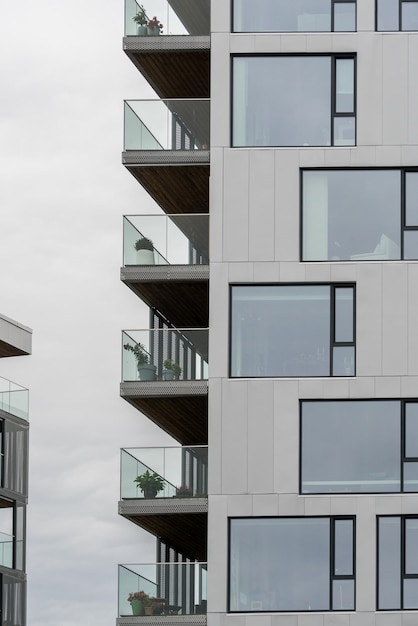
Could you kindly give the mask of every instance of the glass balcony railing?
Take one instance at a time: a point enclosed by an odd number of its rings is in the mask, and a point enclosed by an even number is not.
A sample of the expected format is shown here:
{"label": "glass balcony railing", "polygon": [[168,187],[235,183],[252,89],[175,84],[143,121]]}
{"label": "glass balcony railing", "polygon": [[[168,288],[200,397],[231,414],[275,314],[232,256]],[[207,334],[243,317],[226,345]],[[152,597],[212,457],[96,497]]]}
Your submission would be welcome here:
{"label": "glass balcony railing", "polygon": [[172,99],[170,100],[132,100],[124,102],[124,150],[184,150],[188,151],[197,150],[208,150],[210,137],[210,99]]}
{"label": "glass balcony railing", "polygon": [[[210,0],[195,0],[191,2],[183,0],[144,0],[143,4],[133,0],[125,0],[125,36],[145,36],[172,35],[210,35]],[[156,16],[158,23],[163,26],[160,28],[149,28],[148,24]]]}
{"label": "glass balcony railing", "polygon": [[4,378],[0,377],[0,409],[11,414],[24,419],[28,419],[29,411],[29,390]]}
{"label": "glass balcony railing", "polygon": [[119,565],[118,577],[119,581],[118,608],[119,617],[152,615],[160,617],[166,616],[206,614],[207,610],[206,592],[207,576],[207,564],[200,562],[188,562],[184,563],[164,563]]}
{"label": "glass balcony railing", "polygon": [[208,379],[208,329],[149,329],[147,330],[127,330],[122,332],[122,381],[187,380],[197,380]]}
{"label": "glass balcony railing", "polygon": [[208,450],[207,446],[178,446],[176,447],[154,448],[130,448],[121,450],[121,499],[152,498],[180,498],[207,497],[207,484]]}
{"label": "glass balcony railing", "polygon": [[181,214],[179,215],[152,215],[124,216],[124,226],[123,265],[166,265],[170,264],[189,265],[196,265],[209,264],[209,214]]}

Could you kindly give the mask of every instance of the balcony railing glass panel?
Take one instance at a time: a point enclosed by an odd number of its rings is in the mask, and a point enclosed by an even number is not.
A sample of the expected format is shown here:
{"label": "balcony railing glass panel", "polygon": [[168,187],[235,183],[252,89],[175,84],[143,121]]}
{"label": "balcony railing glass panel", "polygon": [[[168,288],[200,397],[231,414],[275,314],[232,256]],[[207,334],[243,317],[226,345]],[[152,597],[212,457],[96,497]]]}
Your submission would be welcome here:
{"label": "balcony railing glass panel", "polygon": [[147,330],[127,330],[122,332],[122,378],[124,382],[130,381],[183,380],[197,380],[208,379],[208,329],[149,329]]}
{"label": "balcony railing glass panel", "polygon": [[[196,265],[209,264],[209,214],[204,214],[152,215],[124,216],[124,266],[133,265],[165,265],[169,264],[188,265]],[[152,244],[152,250],[143,250],[141,245],[141,239],[148,239]],[[141,248],[137,250],[137,246]]]}
{"label": "balcony railing glass panel", "polygon": [[11,414],[24,419],[28,419],[29,407],[29,390],[4,378],[0,377],[0,409]]}
{"label": "balcony railing glass panel", "polygon": [[125,101],[124,120],[124,151],[135,150],[208,150],[210,135],[210,99],[171,99],[169,100],[135,100]]}
{"label": "balcony railing glass panel", "polygon": [[164,563],[119,565],[119,596],[118,609],[119,617],[138,615],[151,615],[162,616],[206,614],[206,590],[207,564],[200,562],[187,562],[185,563]]}
{"label": "balcony railing glass panel", "polygon": [[[135,0],[125,0],[125,36],[141,36],[145,37],[163,35],[210,35],[210,0],[194,0],[193,2],[182,0],[147,0],[142,3]],[[139,14],[143,15],[142,8],[146,11],[142,22],[150,21],[155,15],[163,26],[160,31],[152,30],[148,29],[145,22],[142,26],[135,21],[134,17]]]}
{"label": "balcony railing glass panel", "polygon": [[207,497],[207,484],[208,450],[207,446],[178,446],[176,447],[154,448],[130,448],[121,450],[121,499],[152,498],[174,498]]}

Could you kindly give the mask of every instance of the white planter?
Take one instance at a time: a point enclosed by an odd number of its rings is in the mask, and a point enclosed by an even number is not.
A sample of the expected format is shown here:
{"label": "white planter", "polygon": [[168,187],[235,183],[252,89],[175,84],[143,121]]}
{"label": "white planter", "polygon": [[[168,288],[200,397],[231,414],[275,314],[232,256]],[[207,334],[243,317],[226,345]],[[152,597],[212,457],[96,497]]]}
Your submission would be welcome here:
{"label": "white planter", "polygon": [[139,265],[155,265],[154,251],[149,250],[145,249],[141,249],[136,251],[137,258],[136,259],[136,264]]}
{"label": "white planter", "polygon": [[137,36],[146,36],[148,31],[147,26],[141,25],[137,25]]}

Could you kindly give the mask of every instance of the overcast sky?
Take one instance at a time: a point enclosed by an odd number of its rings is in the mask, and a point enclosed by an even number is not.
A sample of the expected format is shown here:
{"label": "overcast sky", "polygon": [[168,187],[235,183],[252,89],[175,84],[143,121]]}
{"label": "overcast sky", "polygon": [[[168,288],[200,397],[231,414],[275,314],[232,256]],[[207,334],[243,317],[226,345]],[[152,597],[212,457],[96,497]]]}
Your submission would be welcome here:
{"label": "overcast sky", "polygon": [[30,485],[27,534],[28,626],[115,626],[117,611],[117,564],[155,561],[154,539],[116,513],[119,496],[119,448],[169,444],[171,439],[119,397],[121,330],[148,326],[147,308],[118,280],[122,257],[122,215],[159,211],[139,185],[121,164],[123,99],[152,97],[152,91],[122,51],[123,0],[73,0],[64,4],[53,0],[0,0],[0,312],[33,328],[33,356],[0,360],[0,375],[30,388]]}

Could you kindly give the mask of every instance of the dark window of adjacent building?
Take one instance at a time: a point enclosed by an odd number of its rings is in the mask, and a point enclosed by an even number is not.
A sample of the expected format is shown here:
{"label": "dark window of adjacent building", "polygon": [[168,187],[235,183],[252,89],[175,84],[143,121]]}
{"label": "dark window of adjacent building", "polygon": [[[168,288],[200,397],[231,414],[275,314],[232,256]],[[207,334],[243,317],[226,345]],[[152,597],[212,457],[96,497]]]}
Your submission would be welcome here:
{"label": "dark window of adjacent building", "polygon": [[240,285],[231,287],[231,340],[230,377],[296,377],[355,376],[355,290],[353,285],[300,285]]}
{"label": "dark window of adjacent building", "polygon": [[0,577],[1,603],[1,624],[5,626],[7,625],[26,626],[26,581],[16,577],[2,574]]}
{"label": "dark window of adjacent building", "polygon": [[379,516],[377,523],[377,561],[378,569],[377,584],[377,610],[395,610],[418,609],[418,516]]}
{"label": "dark window of adjacent building", "polygon": [[319,55],[272,55],[238,56],[232,58],[233,83],[232,106],[232,147],[281,146],[355,146],[355,60],[353,56]]}
{"label": "dark window of adjacent building", "polygon": [[401,260],[418,259],[418,170],[393,169],[355,170],[302,170],[302,261],[337,261],[341,260],[362,261]]}
{"label": "dark window of adjacent building", "polygon": [[376,0],[376,29],[379,31],[418,31],[418,1],[414,0]]}
{"label": "dark window of adjacent building", "polygon": [[19,423],[9,419],[0,421],[1,474],[0,481],[1,486],[9,490],[26,496],[28,490],[27,486],[28,478],[28,427],[27,423]]}
{"label": "dark window of adjacent building", "polygon": [[369,400],[313,401],[301,401],[301,493],[351,493],[418,492],[418,401],[384,400]]}
{"label": "dark window of adjacent building", "polygon": [[311,611],[355,610],[355,520],[351,517],[295,517],[291,518],[230,518],[229,567],[229,612]]}
{"label": "dark window of adjacent building", "polygon": [[356,30],[356,2],[352,0],[258,0],[255,9],[254,0],[233,0],[233,32],[348,32]]}
{"label": "dark window of adjacent building", "polygon": [[0,499],[0,566],[16,569],[24,570],[25,562],[25,549],[24,545],[25,529],[25,504],[1,498]]}

